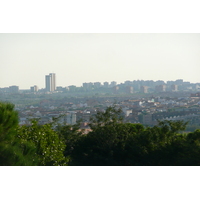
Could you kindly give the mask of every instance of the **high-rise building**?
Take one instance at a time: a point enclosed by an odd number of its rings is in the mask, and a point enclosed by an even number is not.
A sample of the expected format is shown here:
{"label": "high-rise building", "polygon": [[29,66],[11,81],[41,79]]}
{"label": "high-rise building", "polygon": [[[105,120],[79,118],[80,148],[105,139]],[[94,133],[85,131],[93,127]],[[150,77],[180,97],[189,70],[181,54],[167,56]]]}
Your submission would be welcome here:
{"label": "high-rise building", "polygon": [[55,73],[52,73],[50,74],[51,78],[52,86],[51,84],[52,88],[52,91],[55,91],[56,89],[56,77]]}
{"label": "high-rise building", "polygon": [[132,94],[134,90],[133,86],[126,86],[126,93],[131,94]]}
{"label": "high-rise building", "polygon": [[35,86],[30,87],[30,91],[33,92],[37,92],[38,90],[38,86],[34,85]]}
{"label": "high-rise building", "polygon": [[119,86],[114,86],[112,89],[114,94],[117,94],[119,90]]}
{"label": "high-rise building", "polygon": [[110,87],[113,87],[117,85],[117,82],[113,81],[110,83]]}
{"label": "high-rise building", "polygon": [[12,86],[9,86],[9,92],[12,93],[18,93],[19,91],[19,86],[14,86],[16,85]]}
{"label": "high-rise building", "polygon": [[178,85],[173,84],[172,86],[171,84],[171,90],[174,91],[178,91]]}
{"label": "high-rise building", "polygon": [[148,93],[148,86],[140,86],[140,91],[143,93]]}
{"label": "high-rise building", "polygon": [[94,85],[95,89],[100,88],[101,87],[101,83],[99,82],[94,82]]}
{"label": "high-rise building", "polygon": [[175,84],[180,85],[183,83],[183,79],[177,79],[175,82]]}
{"label": "high-rise building", "polygon": [[91,90],[93,86],[93,83],[91,82],[87,83],[83,83],[83,88],[88,89],[86,90]]}
{"label": "high-rise building", "polygon": [[166,85],[159,85],[155,86],[156,93],[157,92],[165,92],[166,90]]}
{"label": "high-rise building", "polygon": [[108,82],[105,82],[103,83],[104,87],[108,88],[109,84]]}
{"label": "high-rise building", "polygon": [[51,76],[50,75],[46,75],[45,77],[46,91],[51,91]]}
{"label": "high-rise building", "polygon": [[132,82],[128,80],[123,83],[127,86],[129,86],[133,83]]}
{"label": "high-rise building", "polygon": [[50,92],[57,90],[56,89],[56,80],[55,73],[50,73],[50,74],[45,76],[46,90]]}

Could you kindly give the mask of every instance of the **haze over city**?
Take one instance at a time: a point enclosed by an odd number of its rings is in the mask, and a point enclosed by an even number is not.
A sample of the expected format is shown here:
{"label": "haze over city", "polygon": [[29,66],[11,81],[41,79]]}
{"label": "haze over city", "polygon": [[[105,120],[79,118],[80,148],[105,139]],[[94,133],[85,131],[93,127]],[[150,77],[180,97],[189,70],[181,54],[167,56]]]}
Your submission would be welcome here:
{"label": "haze over city", "polygon": [[159,33],[155,34],[151,33],[145,33],[141,34],[137,33],[121,33],[117,34],[111,33],[101,33],[97,34],[91,33],[74,34],[70,33],[54,34],[46,33],[48,34],[16,34],[12,33],[8,34],[0,34],[0,64],[1,68],[0,79],[0,87],[7,87],[11,85],[17,85],[22,89],[27,89],[34,85],[38,85],[39,88],[45,88],[44,76],[50,72],[55,73],[57,77],[56,82],[56,86],[64,86],[73,85],[80,86],[85,82],[107,82],[115,81],[119,83],[129,80],[162,80],[166,81],[170,80],[183,79],[195,83],[200,82],[199,76],[200,70],[200,33],[190,34],[179,33],[174,34],[170,33],[165,34]]}

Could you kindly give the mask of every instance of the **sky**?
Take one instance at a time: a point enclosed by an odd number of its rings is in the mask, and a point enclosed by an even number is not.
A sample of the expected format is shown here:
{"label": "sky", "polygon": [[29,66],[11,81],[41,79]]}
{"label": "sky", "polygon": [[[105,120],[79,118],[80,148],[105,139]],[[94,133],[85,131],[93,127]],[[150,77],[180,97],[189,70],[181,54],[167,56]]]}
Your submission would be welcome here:
{"label": "sky", "polygon": [[200,34],[198,33],[142,33],[83,33],[39,33],[0,33],[0,87],[7,87],[13,85],[17,85],[21,89],[27,89],[36,84],[40,88],[45,88],[45,75],[52,73],[56,73],[56,85],[65,87],[71,85],[81,86],[85,82],[107,82],[115,81],[118,83],[122,83],[127,80],[165,80],[163,81],[181,79],[195,83],[200,82]]}

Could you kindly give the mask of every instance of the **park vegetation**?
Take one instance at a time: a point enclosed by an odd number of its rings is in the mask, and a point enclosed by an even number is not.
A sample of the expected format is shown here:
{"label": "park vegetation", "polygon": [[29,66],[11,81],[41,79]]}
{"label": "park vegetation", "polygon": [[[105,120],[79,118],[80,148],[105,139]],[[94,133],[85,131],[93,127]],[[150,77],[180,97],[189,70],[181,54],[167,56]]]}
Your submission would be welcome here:
{"label": "park vegetation", "polygon": [[132,124],[123,121],[123,116],[121,110],[115,107],[108,107],[105,112],[99,112],[91,118],[90,123],[91,131],[87,134],[83,134],[79,128],[79,124],[71,125],[60,124],[56,121],[44,125],[40,125],[37,120],[32,120],[30,125],[19,126],[18,113],[14,109],[14,105],[9,103],[2,103],[0,105],[0,165],[3,166],[89,166],[196,166],[200,165],[200,128],[193,132],[187,133],[184,132],[187,126],[187,122],[179,121],[158,121],[158,125],[151,127],[146,127],[141,124]]}

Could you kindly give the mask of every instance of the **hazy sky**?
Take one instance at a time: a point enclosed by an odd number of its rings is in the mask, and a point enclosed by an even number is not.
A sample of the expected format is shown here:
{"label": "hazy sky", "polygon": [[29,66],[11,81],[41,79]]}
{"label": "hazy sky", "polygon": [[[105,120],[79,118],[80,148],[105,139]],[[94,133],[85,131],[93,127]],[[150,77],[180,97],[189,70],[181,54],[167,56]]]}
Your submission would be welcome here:
{"label": "hazy sky", "polygon": [[169,80],[184,79],[184,81],[196,82],[200,82],[200,34],[183,33],[151,34],[147,33],[141,34],[137,33],[131,34],[123,34],[101,33],[97,34],[91,33],[87,34],[83,33],[71,34],[59,33],[51,34],[28,34],[0,33],[0,87],[7,87],[13,85],[18,85],[20,89],[29,89],[31,85],[38,85],[40,89],[45,87],[45,75],[53,72],[56,73],[56,86],[66,86],[73,85],[80,86],[85,82],[109,82],[114,81],[121,83],[127,80],[162,80],[166,81]]}

